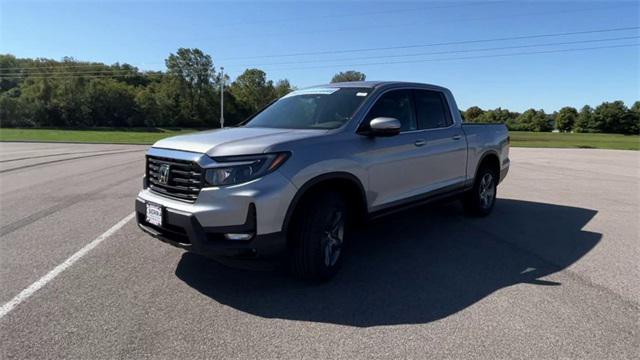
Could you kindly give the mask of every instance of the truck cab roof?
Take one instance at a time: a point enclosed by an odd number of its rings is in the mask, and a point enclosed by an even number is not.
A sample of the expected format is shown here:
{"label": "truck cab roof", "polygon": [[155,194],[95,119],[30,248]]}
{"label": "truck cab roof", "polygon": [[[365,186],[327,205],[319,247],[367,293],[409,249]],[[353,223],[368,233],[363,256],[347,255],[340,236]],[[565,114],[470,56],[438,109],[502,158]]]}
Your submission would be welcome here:
{"label": "truck cab roof", "polygon": [[340,82],[327,84],[317,85],[309,88],[324,87],[332,87],[349,88],[353,87],[360,88],[371,88],[394,87],[402,86],[413,87],[427,87],[432,88],[445,89],[444,87],[436,85],[425,83],[410,82],[398,81],[355,81],[351,82]]}

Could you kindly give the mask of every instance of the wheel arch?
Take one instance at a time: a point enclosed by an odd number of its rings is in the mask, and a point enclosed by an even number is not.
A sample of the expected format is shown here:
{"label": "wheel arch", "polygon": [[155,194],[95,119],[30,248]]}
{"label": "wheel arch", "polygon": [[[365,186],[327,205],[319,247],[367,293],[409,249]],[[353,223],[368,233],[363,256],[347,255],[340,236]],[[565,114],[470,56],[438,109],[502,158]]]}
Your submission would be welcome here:
{"label": "wheel arch", "polygon": [[367,205],[366,194],[363,186],[359,179],[353,174],[346,172],[332,172],[317,176],[309,180],[300,187],[294,196],[288,207],[282,227],[283,232],[287,232],[288,228],[295,216],[297,208],[307,199],[316,192],[330,190],[339,192],[345,196],[349,207],[355,207],[357,213],[363,217],[367,215]]}
{"label": "wheel arch", "polygon": [[498,177],[500,176],[500,160],[499,156],[497,152],[493,150],[489,150],[482,155],[479,160],[476,167],[474,175],[474,182],[477,177],[479,170],[485,166],[489,166],[493,170],[495,175]]}

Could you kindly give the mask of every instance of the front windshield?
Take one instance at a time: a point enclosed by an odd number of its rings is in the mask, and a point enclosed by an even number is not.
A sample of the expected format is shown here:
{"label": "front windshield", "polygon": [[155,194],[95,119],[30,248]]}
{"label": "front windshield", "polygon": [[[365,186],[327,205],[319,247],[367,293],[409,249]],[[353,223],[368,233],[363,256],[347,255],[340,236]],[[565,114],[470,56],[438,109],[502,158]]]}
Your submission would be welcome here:
{"label": "front windshield", "polygon": [[277,101],[252,118],[245,126],[252,127],[284,128],[291,129],[332,129],[340,127],[348,121],[372,89],[364,88],[316,88],[294,91]]}

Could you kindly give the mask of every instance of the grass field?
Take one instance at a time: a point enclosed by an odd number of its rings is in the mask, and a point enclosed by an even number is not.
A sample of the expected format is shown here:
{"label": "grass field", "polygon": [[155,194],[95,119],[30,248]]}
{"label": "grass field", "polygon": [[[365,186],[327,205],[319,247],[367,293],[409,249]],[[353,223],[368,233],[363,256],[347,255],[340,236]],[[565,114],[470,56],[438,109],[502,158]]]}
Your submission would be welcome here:
{"label": "grass field", "polygon": [[[0,129],[0,141],[41,141],[64,142],[112,143],[133,144],[151,144],[160,139],[171,136],[188,133],[195,130],[138,129],[124,131],[109,129],[87,130],[24,129]],[[581,148],[621,149],[632,150],[640,150],[640,135],[600,134],[541,133],[531,132],[511,132],[511,145],[515,147]]]}
{"label": "grass field", "polygon": [[538,147],[561,148],[588,148],[611,149],[640,150],[640,136],[636,135],[604,134],[572,133],[550,133],[528,132],[510,132],[511,140],[511,145],[515,147]]}
{"label": "grass field", "polygon": [[75,142],[98,143],[139,144],[151,144],[160,139],[195,131],[193,130],[138,129],[117,130],[111,129],[73,130],[45,129],[12,129],[4,128],[0,130],[0,141],[35,141],[58,142]]}

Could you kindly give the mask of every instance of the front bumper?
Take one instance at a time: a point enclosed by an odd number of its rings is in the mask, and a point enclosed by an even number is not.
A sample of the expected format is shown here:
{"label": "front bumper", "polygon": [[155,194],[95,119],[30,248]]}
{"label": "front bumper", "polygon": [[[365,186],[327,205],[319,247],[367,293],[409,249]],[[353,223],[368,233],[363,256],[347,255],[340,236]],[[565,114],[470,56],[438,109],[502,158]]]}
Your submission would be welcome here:
{"label": "front bumper", "polygon": [[[137,197],[135,205],[136,215],[138,226],[146,233],[168,244],[196,253],[208,256],[255,257],[270,257],[283,252],[286,248],[286,240],[283,232],[278,232],[260,235],[256,234],[256,213],[255,206],[250,206],[247,211],[247,215],[244,224],[232,226],[206,227],[201,224],[193,214],[170,208],[163,207],[163,226],[156,226],[146,222],[146,201]],[[224,238],[224,233],[253,233],[255,234],[250,240],[228,240]]]}
{"label": "front bumper", "polygon": [[[277,171],[260,178],[246,183],[231,186],[203,188],[194,203],[187,202],[165,196],[146,188],[139,192],[135,205],[138,223],[142,230],[163,241],[181,248],[206,255],[249,255],[268,256],[283,249],[286,242],[282,234],[287,210],[297,190],[289,180]],[[161,206],[163,210],[163,227],[154,226],[146,222],[146,202]],[[223,235],[228,233],[250,233],[254,235],[250,240],[228,240]]]}

